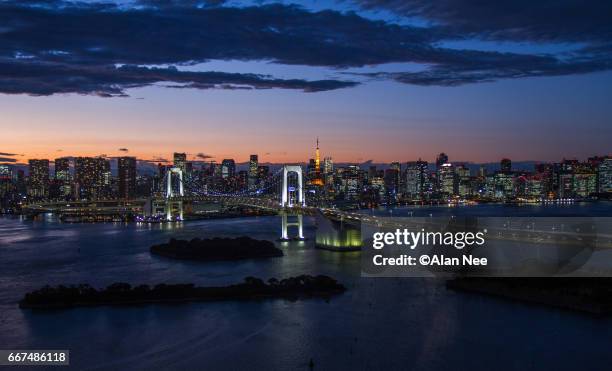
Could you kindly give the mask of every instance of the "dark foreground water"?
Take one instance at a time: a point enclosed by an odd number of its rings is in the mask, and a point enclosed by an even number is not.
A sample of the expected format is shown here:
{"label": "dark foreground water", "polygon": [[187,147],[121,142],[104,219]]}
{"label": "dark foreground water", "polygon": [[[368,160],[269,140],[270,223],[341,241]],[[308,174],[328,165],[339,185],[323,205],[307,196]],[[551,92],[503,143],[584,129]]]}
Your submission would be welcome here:
{"label": "dark foreground water", "polygon": [[[279,233],[280,217],[260,217],[239,219],[191,222],[180,225],[93,224],[62,224],[50,219],[39,223],[13,218],[0,218],[0,349],[70,349],[72,368],[97,370],[152,369],[179,370],[307,370],[311,358],[316,370],[358,369],[366,370],[609,370],[612,363],[612,320],[476,295],[447,291],[442,281],[431,279],[360,278],[360,253],[336,253],[313,249],[314,229],[313,220],[307,220],[306,236],[311,240],[282,245],[286,257],[256,261],[212,263],[181,262],[149,255],[150,245],[176,238],[248,235],[255,238],[276,239]],[[201,285],[221,285],[236,282],[249,275],[265,278],[304,274],[330,274],[350,288],[346,293],[330,300],[235,302],[84,308],[47,312],[20,310],[16,304],[23,294],[47,284],[69,284],[88,283],[99,288],[118,281],[141,284],[192,282]],[[573,206],[556,210],[533,207],[530,212],[551,215],[561,213],[611,215],[609,206]],[[447,213],[445,208],[429,208],[425,213]],[[523,212],[505,208],[502,214]],[[488,205],[490,214],[500,210]]]}

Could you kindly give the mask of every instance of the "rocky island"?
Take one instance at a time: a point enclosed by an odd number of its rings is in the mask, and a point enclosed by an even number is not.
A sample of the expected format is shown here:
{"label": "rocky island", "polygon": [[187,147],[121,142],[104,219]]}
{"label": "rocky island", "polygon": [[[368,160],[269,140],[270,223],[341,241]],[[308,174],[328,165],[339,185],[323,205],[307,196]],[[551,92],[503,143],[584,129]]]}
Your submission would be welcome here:
{"label": "rocky island", "polygon": [[104,289],[96,289],[86,284],[75,286],[61,286],[54,287],[46,286],[38,290],[26,294],[19,304],[20,308],[29,309],[57,309],[88,306],[123,305],[131,305],[161,303],[174,303],[198,301],[253,300],[280,298],[291,300],[316,297],[327,298],[344,292],[346,288],[331,277],[320,275],[316,276],[303,275],[280,280],[273,278],[269,279],[267,283],[258,278],[248,277],[242,283],[220,287],[198,287],[192,284],[159,284],[155,286],[142,285],[133,287],[126,283],[115,283]]}
{"label": "rocky island", "polygon": [[162,256],[177,259],[207,261],[215,261],[282,257],[284,253],[270,241],[253,239],[249,237],[239,237],[237,238],[221,238],[203,239],[195,238],[189,241],[172,239],[166,244],[153,245],[150,249],[151,253]]}
{"label": "rocky island", "polygon": [[453,279],[446,282],[447,288],[460,291],[472,292],[514,300],[589,313],[599,315],[607,315],[612,314],[612,278],[580,277],[524,278],[499,277],[467,277]]}

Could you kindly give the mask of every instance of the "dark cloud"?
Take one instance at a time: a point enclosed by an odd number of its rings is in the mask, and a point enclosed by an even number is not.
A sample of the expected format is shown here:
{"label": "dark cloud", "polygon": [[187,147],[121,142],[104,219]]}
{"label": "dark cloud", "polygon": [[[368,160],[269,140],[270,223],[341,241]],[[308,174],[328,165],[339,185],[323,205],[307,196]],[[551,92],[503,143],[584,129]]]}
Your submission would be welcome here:
{"label": "dark cloud", "polygon": [[205,160],[208,159],[213,158],[213,156],[207,154],[201,153],[197,153],[195,157],[199,159]]}
{"label": "dark cloud", "polygon": [[446,53],[447,61],[442,61],[426,70],[418,72],[372,73],[360,75],[374,78],[391,79],[403,83],[424,86],[458,86],[471,83],[491,82],[502,79],[547,76],[557,76],[588,73],[612,69],[612,51],[597,48],[584,48],[577,51],[565,54],[563,59],[550,56],[535,56],[504,53],[484,52],[460,50]]}
{"label": "dark cloud", "polygon": [[118,151],[123,152],[129,152],[128,148],[119,148]]}
{"label": "dark cloud", "polygon": [[[449,86],[511,78],[578,74],[612,69],[612,49],[607,42],[612,22],[607,22],[612,12],[605,12],[610,2],[587,2],[583,10],[570,1],[526,3],[522,1],[485,2],[464,0],[431,2],[423,0],[359,0],[364,7],[389,9],[400,14],[422,17],[435,23],[427,27],[411,27],[366,19],[355,14],[328,10],[311,12],[299,7],[278,4],[246,7],[210,6],[212,2],[156,0],[141,2],[141,7],[126,8],[104,3],[69,3],[47,0],[22,2],[0,2],[0,93],[46,95],[60,93],[92,94],[105,97],[125,95],[126,89],[157,84],[175,88],[210,89],[263,89],[278,88],[317,92],[356,86],[357,82],[338,79],[311,81],[300,79],[281,79],[270,76],[245,73],[189,72],[172,67],[144,67],[193,64],[213,60],[269,61],[285,64],[328,67],[338,69],[396,62],[419,63],[426,68],[421,72],[368,74],[359,76],[389,79],[408,84]],[[583,49],[564,55],[531,55],[442,48],[442,40],[501,38],[525,41],[551,40],[564,41],[583,40]]]}
{"label": "dark cloud", "polygon": [[263,75],[215,72],[184,72],[172,67],[164,68],[152,68],[132,66],[92,65],[85,65],[33,60],[18,60],[5,58],[0,60],[0,92],[12,94],[49,95],[59,93],[68,93],[91,94],[105,97],[116,96],[125,96],[124,90],[128,88],[141,87],[157,83],[181,84],[173,87],[207,89],[222,87],[241,86],[245,88],[267,89],[272,88],[299,89],[308,92],[331,90],[356,85],[354,82],[330,80],[309,81],[296,79],[288,80],[276,79]]}
{"label": "dark cloud", "polygon": [[0,162],[5,162],[16,163],[17,161],[16,159],[8,157],[0,157]]}
{"label": "dark cloud", "polygon": [[227,0],[139,0],[136,4],[143,6],[149,6],[158,8],[179,7],[203,7],[216,6],[224,4]]}
{"label": "dark cloud", "polygon": [[21,156],[18,154],[12,153],[0,152],[0,156]]}
{"label": "dark cloud", "polygon": [[6,30],[0,36],[0,53],[13,56],[18,52],[23,56],[33,56],[40,59],[87,64],[130,64],[134,65],[192,63],[214,59],[227,60],[268,60],[288,64],[345,67],[405,60],[416,57],[416,49],[437,38],[427,29],[404,27],[368,20],[353,14],[345,14],[333,11],[310,12],[296,6],[270,5],[255,7],[240,7],[192,8],[180,6],[166,7],[162,10],[153,8],[137,9],[115,9],[106,7],[100,10],[100,5],[70,6],[47,8],[0,4],[0,22]]}
{"label": "dark cloud", "polygon": [[492,1],[470,0],[353,0],[366,9],[385,9],[400,15],[411,17],[418,17],[432,22],[445,33],[457,37],[473,37],[484,39],[523,41],[586,42],[609,42],[612,38],[612,2],[608,0],[503,0]]}
{"label": "dark cloud", "polygon": [[162,157],[153,157],[155,158],[144,160],[145,159],[139,161],[141,161],[153,163],[157,164],[158,163],[168,163],[172,162],[167,159]]}

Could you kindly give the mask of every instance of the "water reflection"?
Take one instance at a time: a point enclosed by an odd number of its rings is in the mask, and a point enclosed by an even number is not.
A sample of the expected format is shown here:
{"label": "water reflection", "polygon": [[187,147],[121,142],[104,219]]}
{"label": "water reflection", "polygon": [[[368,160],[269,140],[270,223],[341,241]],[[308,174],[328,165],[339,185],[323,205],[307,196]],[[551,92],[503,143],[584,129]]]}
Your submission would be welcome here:
{"label": "water reflection", "polygon": [[[484,297],[447,291],[441,281],[427,279],[361,278],[360,252],[341,253],[315,249],[315,219],[304,217],[305,241],[275,242],[285,253],[284,257],[264,260],[202,264],[169,260],[149,254],[149,246],[172,238],[219,237],[243,235],[275,241],[279,234],[280,216],[150,225],[122,224],[62,224],[52,221],[34,223],[12,218],[0,218],[0,342],[3,348],[69,348],[75,369],[201,369],[205,364],[207,370],[233,369],[238,370],[306,369],[311,357],[317,369],[445,370],[450,366],[469,370],[523,369],[537,359],[540,366],[555,370],[595,369],[612,361],[608,346],[612,338],[612,321]],[[44,313],[19,310],[16,304],[24,293],[47,284],[89,283],[98,288],[120,280],[131,283],[190,282],[202,285],[224,285],[251,276],[279,278],[299,274],[328,274],[342,281],[350,290],[330,300],[200,303],[119,308],[86,308]]]}

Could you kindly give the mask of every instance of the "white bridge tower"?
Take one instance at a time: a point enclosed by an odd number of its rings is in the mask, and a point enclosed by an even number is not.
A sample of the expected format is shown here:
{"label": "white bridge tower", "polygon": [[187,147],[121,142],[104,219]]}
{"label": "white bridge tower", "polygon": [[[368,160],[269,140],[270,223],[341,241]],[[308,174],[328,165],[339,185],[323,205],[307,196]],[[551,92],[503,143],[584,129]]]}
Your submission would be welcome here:
{"label": "white bridge tower", "polygon": [[[173,213],[178,214],[178,220],[183,220],[183,200],[179,199],[177,200],[172,198],[179,196],[182,197],[184,196],[184,189],[183,174],[182,169],[177,167],[169,168],[166,174],[166,202],[165,207],[166,219],[171,222]],[[172,180],[173,174],[177,174],[179,179],[179,193],[177,196],[174,192],[172,185]]]}
{"label": "white bridge tower", "polygon": [[291,207],[295,206],[291,202],[288,192],[288,174],[292,172],[296,172],[298,179],[298,187],[296,191],[297,197],[297,201],[300,206],[306,206],[304,194],[302,171],[301,166],[297,165],[284,165],[283,170],[282,194],[281,203],[281,207]]}

